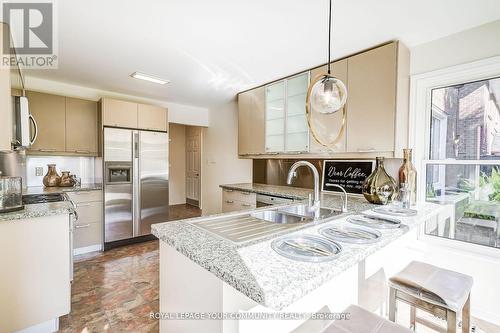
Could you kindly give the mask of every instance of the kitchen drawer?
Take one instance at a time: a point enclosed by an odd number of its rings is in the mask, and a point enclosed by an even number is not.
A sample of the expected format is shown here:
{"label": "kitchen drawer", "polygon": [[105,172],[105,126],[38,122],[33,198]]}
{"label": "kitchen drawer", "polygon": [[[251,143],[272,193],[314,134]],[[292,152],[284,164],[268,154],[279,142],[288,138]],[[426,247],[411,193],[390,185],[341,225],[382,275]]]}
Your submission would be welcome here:
{"label": "kitchen drawer", "polygon": [[249,204],[254,205],[256,204],[256,194],[254,193],[240,191],[228,189],[223,189],[223,200],[226,201],[226,200],[233,201],[238,201]]}
{"label": "kitchen drawer", "polygon": [[90,223],[101,223],[103,218],[102,213],[103,206],[102,208],[102,201],[95,201],[93,202],[83,202],[75,203],[77,207],[78,220],[76,222],[77,225],[80,225]]}
{"label": "kitchen drawer", "polygon": [[72,201],[77,204],[78,203],[91,202],[102,201],[102,190],[93,190],[89,191],[84,191],[66,192],[69,196]]}
{"label": "kitchen drawer", "polygon": [[75,225],[73,235],[74,238],[73,243],[73,249],[85,247],[93,245],[100,245],[102,242],[102,234],[103,232],[101,223],[85,223],[87,224]]}
{"label": "kitchen drawer", "polygon": [[236,200],[224,199],[222,205],[222,212],[226,213],[228,212],[246,210],[251,209],[255,209],[257,204],[253,203],[253,204]]}

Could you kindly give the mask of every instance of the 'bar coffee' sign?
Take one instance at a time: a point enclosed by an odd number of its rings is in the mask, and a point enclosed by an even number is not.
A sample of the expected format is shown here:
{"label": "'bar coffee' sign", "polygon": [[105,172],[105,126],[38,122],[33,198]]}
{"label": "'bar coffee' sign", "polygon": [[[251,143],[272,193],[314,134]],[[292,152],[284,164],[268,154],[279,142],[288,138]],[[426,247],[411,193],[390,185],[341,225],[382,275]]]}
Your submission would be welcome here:
{"label": "'bar coffee' sign", "polygon": [[341,190],[337,187],[333,186],[334,184],[342,186],[346,191],[347,193],[356,194],[362,194],[362,186],[366,178],[373,172],[374,168],[375,162],[371,160],[353,160],[349,161],[345,160],[325,160],[323,166],[323,173],[322,190],[328,192],[340,192]]}

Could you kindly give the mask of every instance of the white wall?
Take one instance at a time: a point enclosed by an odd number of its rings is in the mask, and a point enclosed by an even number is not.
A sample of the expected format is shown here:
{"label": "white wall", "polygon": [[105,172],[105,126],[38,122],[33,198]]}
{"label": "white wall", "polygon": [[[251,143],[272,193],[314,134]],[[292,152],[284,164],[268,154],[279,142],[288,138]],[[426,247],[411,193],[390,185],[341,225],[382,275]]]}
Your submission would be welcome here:
{"label": "white wall", "polygon": [[50,80],[34,77],[26,76],[25,81],[26,89],[42,92],[98,101],[103,96],[132,101],[162,106],[168,108],[169,112],[169,122],[188,125],[199,126],[208,126],[209,122],[208,109],[204,108],[158,100],[146,98],[103,90]]}
{"label": "white wall", "polygon": [[234,101],[209,110],[210,120],[211,126],[203,129],[202,149],[202,210],[204,215],[221,212],[222,205],[220,184],[226,184],[252,181],[252,161],[245,159],[238,159],[238,128],[237,103]]}
{"label": "white wall", "polygon": [[498,20],[433,41],[413,47],[411,50],[411,74],[419,74],[451,66],[500,55],[500,20]]}
{"label": "white wall", "polygon": [[186,126],[177,124],[169,123],[169,162],[170,166],[169,181],[169,205],[186,204],[186,176],[185,135]]}

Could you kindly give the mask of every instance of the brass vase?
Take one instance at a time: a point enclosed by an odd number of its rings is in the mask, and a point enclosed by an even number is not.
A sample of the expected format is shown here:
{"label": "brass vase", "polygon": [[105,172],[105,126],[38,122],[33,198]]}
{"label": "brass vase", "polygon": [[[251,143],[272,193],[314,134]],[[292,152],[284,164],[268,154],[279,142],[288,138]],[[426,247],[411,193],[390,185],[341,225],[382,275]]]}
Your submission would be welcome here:
{"label": "brass vase", "polygon": [[47,173],[44,177],[43,179],[43,183],[45,187],[55,187],[59,186],[60,182],[60,177],[57,172],[55,164],[48,164],[48,169]]}
{"label": "brass vase", "polygon": [[410,195],[410,201],[412,205],[416,204],[416,198],[417,176],[417,172],[412,162],[412,149],[403,149],[403,163],[400,168],[398,174],[399,182],[399,186],[403,186],[401,184],[408,183],[407,187]]}
{"label": "brass vase", "polygon": [[374,204],[380,204],[384,205],[390,203],[394,199],[398,192],[396,180],[390,176],[386,171],[384,167],[384,157],[376,157],[376,167],[374,171],[367,178],[363,184],[362,192],[367,201]]}
{"label": "brass vase", "polygon": [[69,171],[62,171],[62,175],[61,177],[59,186],[64,187],[70,187],[74,186],[74,181],[72,176],[71,176]]}

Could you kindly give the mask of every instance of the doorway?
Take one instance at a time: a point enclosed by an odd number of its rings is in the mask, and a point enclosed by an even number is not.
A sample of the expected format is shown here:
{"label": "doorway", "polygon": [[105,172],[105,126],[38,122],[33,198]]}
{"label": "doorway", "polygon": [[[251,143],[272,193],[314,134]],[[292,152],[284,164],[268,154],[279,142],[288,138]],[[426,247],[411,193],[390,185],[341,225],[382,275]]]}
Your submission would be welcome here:
{"label": "doorway", "polygon": [[186,203],[197,207],[201,208],[201,154],[202,132],[202,127],[186,126]]}

